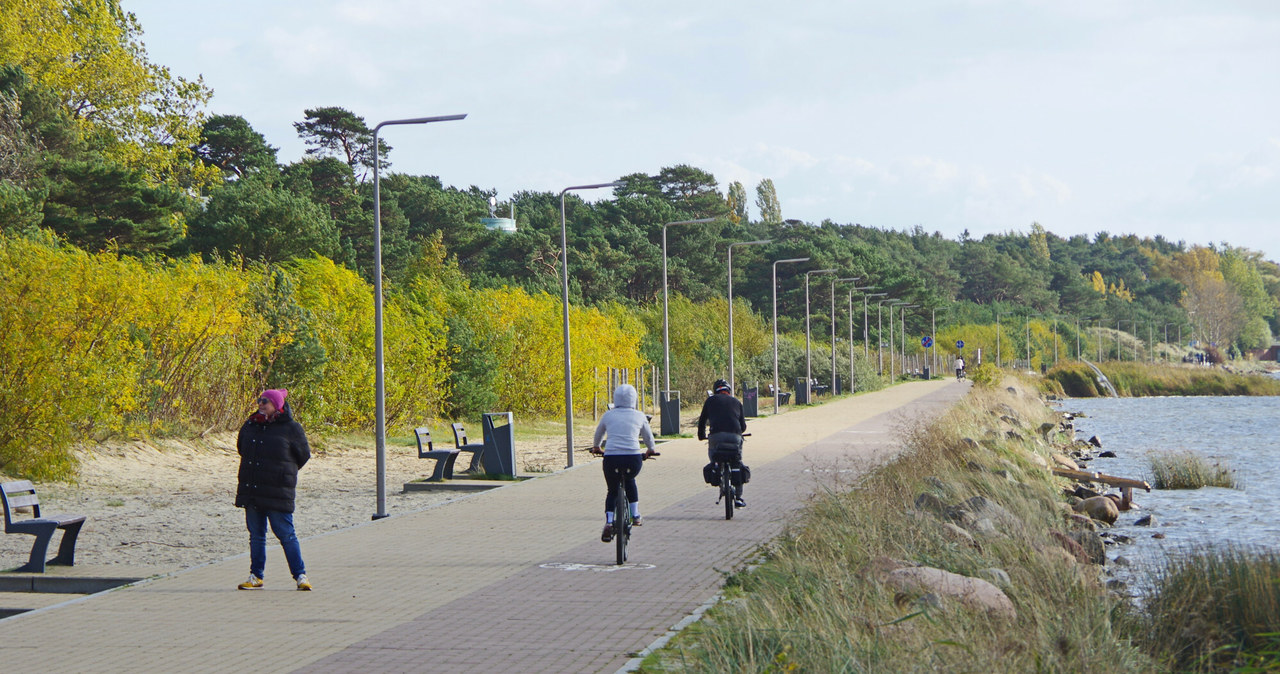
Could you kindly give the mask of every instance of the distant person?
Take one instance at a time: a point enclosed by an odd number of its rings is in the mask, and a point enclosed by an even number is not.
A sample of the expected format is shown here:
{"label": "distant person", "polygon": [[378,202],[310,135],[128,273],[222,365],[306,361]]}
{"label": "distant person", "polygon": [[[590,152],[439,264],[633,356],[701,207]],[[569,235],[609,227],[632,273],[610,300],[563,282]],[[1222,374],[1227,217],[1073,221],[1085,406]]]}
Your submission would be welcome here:
{"label": "distant person", "polygon": [[[640,472],[644,458],[654,455],[655,446],[652,432],[647,416],[636,408],[637,392],[634,386],[624,383],[616,388],[613,395],[613,407],[602,415],[596,428],[591,453],[604,456],[603,470],[607,486],[605,506],[605,524],[601,537],[602,542],[611,542],[614,534],[614,514],[612,505],[616,497],[617,482],[612,478],[616,471],[621,470],[626,474],[627,478],[624,486],[632,519],[632,526],[642,526],[638,502],[638,488],[634,477]],[[641,439],[648,450],[641,449]]]}
{"label": "distant person", "polygon": [[[713,395],[705,399],[698,423],[698,439],[708,441],[708,455],[710,462],[715,463],[717,451],[732,453],[731,468],[741,471],[743,435],[746,429],[742,405],[732,394],[729,384],[724,379],[718,379],[713,384]],[[740,479],[735,485],[735,506],[739,508],[747,507],[743,498],[743,486]]]}
{"label": "distant person", "polygon": [[241,457],[235,506],[244,508],[250,540],[250,577],[237,587],[243,590],[262,589],[266,556],[266,530],[268,525],[279,540],[298,590],[309,591],[313,589],[308,580],[293,522],[298,471],[310,458],[309,444],[302,426],[292,418],[291,411],[285,400],[288,392],[284,389],[264,390],[257,399],[258,410],[244,423],[239,432],[236,446]]}
{"label": "distant person", "polygon": [[957,381],[964,378],[965,370],[966,365],[963,356],[957,356],[955,363],[955,369]]}

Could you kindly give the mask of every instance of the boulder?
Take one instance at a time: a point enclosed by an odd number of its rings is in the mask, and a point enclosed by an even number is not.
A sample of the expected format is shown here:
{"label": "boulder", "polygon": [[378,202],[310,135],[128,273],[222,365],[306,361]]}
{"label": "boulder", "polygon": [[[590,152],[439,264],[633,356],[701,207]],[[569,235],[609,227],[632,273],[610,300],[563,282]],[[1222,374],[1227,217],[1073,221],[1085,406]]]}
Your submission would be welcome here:
{"label": "boulder", "polygon": [[952,523],[948,522],[943,524],[944,531],[949,539],[953,541],[969,547],[978,548],[980,547],[972,535],[966,530]]}
{"label": "boulder", "polygon": [[1113,451],[1108,450],[1100,452],[1097,456],[1099,458],[1116,458],[1117,456]]}
{"label": "boulder", "polygon": [[1114,524],[1120,514],[1116,501],[1106,496],[1096,496],[1085,499],[1075,506],[1077,512],[1085,514],[1091,518],[1109,524]]}
{"label": "boulder", "polygon": [[1093,436],[1089,438],[1088,443],[1093,446],[1098,448],[1102,448],[1102,443],[1100,439],[1097,435],[1093,435]]}
{"label": "boulder", "polygon": [[887,575],[886,584],[902,592],[926,594],[933,593],[942,597],[955,599],[968,608],[986,611],[990,614],[1012,620],[1018,616],[1013,604],[1000,588],[985,579],[969,577],[930,567],[916,567],[894,570]]}
{"label": "boulder", "polygon": [[980,445],[977,441],[971,438],[965,437],[960,440],[962,446],[968,449],[979,449]]}
{"label": "boulder", "polygon": [[1001,588],[1007,588],[1011,586],[1011,578],[1007,572],[999,568],[992,567],[979,570],[976,574],[982,578]]}
{"label": "boulder", "polygon": [[1153,534],[1152,534],[1151,538],[1156,539],[1164,539],[1166,535],[1161,532],[1157,532]]}
{"label": "boulder", "polygon": [[1142,517],[1135,521],[1135,526],[1141,526],[1148,527],[1157,525],[1157,521],[1154,515],[1149,514]]}
{"label": "boulder", "polygon": [[1030,462],[1040,467],[1048,469],[1049,465],[1045,458],[1034,452],[1028,452],[1027,455]]}
{"label": "boulder", "polygon": [[1126,557],[1121,555],[1116,557],[1112,560],[1113,564],[1124,567],[1131,566],[1132,562]]}
{"label": "boulder", "polygon": [[1096,531],[1097,526],[1094,520],[1090,517],[1076,513],[1069,516],[1069,521],[1073,524],[1082,528]]}
{"label": "boulder", "polygon": [[1070,532],[1069,537],[1079,543],[1089,561],[1094,564],[1105,565],[1106,561],[1105,545],[1099,535],[1095,531],[1081,530]]}
{"label": "boulder", "polygon": [[937,515],[941,515],[945,513],[947,509],[946,504],[937,496],[927,492],[919,494],[915,500],[915,507],[919,510],[932,513]]}
{"label": "boulder", "polygon": [[1106,588],[1109,590],[1118,592],[1126,589],[1128,584],[1124,581],[1119,579],[1111,579],[1106,582]]}
{"label": "boulder", "polygon": [[1023,426],[1021,420],[1014,416],[1006,414],[1001,416],[999,420],[1006,422],[1011,426],[1015,428],[1022,428]]}
{"label": "boulder", "polygon": [[1058,531],[1051,531],[1050,535],[1073,559],[1079,563],[1084,564],[1090,563],[1090,558],[1080,543],[1072,538]]}
{"label": "boulder", "polygon": [[1053,423],[1049,422],[1045,422],[1040,425],[1037,430],[1039,434],[1047,439],[1049,433],[1053,432],[1057,429],[1057,425]]}
{"label": "boulder", "polygon": [[1054,452],[1050,456],[1053,462],[1064,468],[1072,470],[1079,470],[1078,464],[1070,458],[1060,453]]}

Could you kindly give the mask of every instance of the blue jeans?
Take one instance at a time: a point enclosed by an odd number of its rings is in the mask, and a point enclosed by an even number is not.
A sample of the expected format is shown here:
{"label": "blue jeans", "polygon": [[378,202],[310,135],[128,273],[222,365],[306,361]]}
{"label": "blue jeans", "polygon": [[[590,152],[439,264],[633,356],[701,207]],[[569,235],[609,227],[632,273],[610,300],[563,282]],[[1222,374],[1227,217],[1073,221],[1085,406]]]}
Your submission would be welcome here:
{"label": "blue jeans", "polygon": [[266,559],[266,530],[269,521],[272,532],[280,541],[292,575],[295,579],[306,572],[299,545],[295,532],[291,513],[259,510],[247,505],[245,509],[247,527],[250,535],[250,553],[251,573],[258,578],[263,578]]}

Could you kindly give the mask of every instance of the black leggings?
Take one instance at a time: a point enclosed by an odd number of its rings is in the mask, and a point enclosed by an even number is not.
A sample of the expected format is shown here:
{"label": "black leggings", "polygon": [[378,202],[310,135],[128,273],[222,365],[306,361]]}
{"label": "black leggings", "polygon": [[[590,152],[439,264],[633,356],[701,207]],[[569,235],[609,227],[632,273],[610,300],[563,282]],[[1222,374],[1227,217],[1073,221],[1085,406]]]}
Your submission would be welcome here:
{"label": "black leggings", "polygon": [[625,487],[628,503],[638,503],[638,489],[636,484],[635,477],[641,470],[644,456],[640,454],[630,454],[628,455],[606,455],[603,460],[603,470],[608,488],[605,505],[606,512],[611,511],[616,497],[616,484],[617,476],[615,471],[621,471],[626,474]]}

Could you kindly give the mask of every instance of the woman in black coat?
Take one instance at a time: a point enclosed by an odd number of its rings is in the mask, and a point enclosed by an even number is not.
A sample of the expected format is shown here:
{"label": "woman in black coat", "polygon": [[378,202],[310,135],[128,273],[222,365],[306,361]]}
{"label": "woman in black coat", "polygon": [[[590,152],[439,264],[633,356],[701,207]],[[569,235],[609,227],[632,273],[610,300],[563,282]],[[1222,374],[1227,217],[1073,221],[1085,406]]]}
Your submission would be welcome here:
{"label": "woman in black coat", "polygon": [[311,590],[292,519],[298,470],[310,459],[310,452],[304,429],[293,419],[286,401],[287,389],[265,390],[258,398],[258,412],[252,415],[240,429],[237,444],[241,459],[235,505],[245,509],[247,527],[250,535],[250,578],[239,585],[239,589],[257,589],[262,587],[266,555],[266,529],[268,524],[280,542],[298,590]]}

